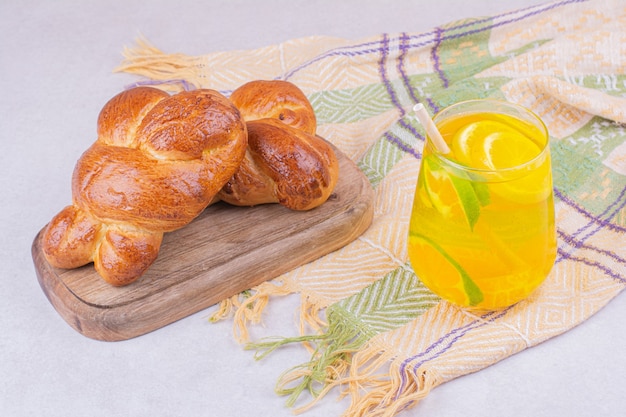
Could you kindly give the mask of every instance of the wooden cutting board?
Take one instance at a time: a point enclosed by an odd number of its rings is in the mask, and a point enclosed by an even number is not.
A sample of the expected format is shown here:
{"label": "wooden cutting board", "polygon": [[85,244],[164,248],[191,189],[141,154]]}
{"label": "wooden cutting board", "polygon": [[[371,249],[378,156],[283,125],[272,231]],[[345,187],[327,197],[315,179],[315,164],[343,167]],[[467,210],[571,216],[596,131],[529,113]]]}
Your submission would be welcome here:
{"label": "wooden cutting board", "polygon": [[254,207],[237,207],[219,203],[210,206],[202,214],[186,227],[165,235],[158,259],[140,279],[125,287],[113,287],[103,281],[91,264],[77,269],[65,270],[52,267],[43,256],[41,240],[43,229],[37,234],[32,245],[32,255],[39,283],[50,302],[66,322],[80,333],[90,338],[107,341],[117,341],[136,337],[162,327],[215,304],[224,299],[253,287],[340,248],[357,238],[369,227],[373,217],[373,191],[368,180],[350,159],[337,150],[340,168],[338,183],[334,192],[324,204],[310,211],[302,212],[292,211],[276,204],[263,205]]}

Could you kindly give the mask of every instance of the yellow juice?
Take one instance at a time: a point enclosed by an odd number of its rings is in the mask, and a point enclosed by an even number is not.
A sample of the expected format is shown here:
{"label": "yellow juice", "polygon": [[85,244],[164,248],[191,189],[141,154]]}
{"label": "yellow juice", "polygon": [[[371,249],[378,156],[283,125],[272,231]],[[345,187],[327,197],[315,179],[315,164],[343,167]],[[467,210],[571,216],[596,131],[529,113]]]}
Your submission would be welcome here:
{"label": "yellow juice", "polygon": [[459,305],[479,309],[497,309],[509,306],[525,298],[543,282],[553,265],[556,255],[556,242],[551,167],[548,145],[548,136],[542,123],[507,112],[493,112],[484,106],[481,111],[452,114],[434,121],[452,151],[445,155],[439,154],[428,140],[425,146],[414,199],[408,239],[409,256],[414,271],[424,284],[441,297]]}

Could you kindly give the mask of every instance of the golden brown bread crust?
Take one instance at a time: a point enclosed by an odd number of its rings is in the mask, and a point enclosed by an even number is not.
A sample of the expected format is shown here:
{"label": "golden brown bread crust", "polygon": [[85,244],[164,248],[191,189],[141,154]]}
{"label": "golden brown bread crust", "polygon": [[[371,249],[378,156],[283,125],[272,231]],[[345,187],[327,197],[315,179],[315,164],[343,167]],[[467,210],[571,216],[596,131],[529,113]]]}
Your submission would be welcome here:
{"label": "golden brown bread crust", "polygon": [[316,136],[316,118],[312,106],[302,91],[292,83],[285,81],[260,81],[248,82],[233,92],[230,99],[240,110],[248,125],[249,145],[245,157],[238,171],[228,182],[218,195],[221,200],[234,205],[247,206],[269,203],[278,203],[294,210],[308,210],[318,206],[326,201],[334,189],[339,175],[337,159],[331,146],[322,139]]}
{"label": "golden brown bread crust", "polygon": [[164,232],[175,230],[189,223],[202,212],[238,168],[245,154],[247,139],[246,125],[239,112],[227,98],[212,90],[198,90],[180,93],[173,96],[153,88],[139,87],[118,94],[105,105],[98,118],[98,139],[77,161],[72,180],[72,205],[65,208],[46,227],[43,238],[43,251],[51,265],[61,268],[74,268],[93,261],[96,269],[105,280],[114,285],[125,285],[137,279],[156,259]]}
{"label": "golden brown bread crust", "polygon": [[255,80],[242,85],[231,94],[230,99],[239,110],[246,121],[271,118],[279,120],[286,124],[311,134],[316,134],[316,117],[313,109],[305,94],[294,84],[286,81],[278,80]]}
{"label": "golden brown bread crust", "polygon": [[335,153],[328,143],[318,137],[286,125],[275,119],[264,119],[248,122],[248,152],[239,169],[222,190],[219,196],[225,201],[234,205],[254,205],[268,203],[277,203],[294,210],[308,210],[318,206],[326,201],[334,189],[338,176],[338,163]]}

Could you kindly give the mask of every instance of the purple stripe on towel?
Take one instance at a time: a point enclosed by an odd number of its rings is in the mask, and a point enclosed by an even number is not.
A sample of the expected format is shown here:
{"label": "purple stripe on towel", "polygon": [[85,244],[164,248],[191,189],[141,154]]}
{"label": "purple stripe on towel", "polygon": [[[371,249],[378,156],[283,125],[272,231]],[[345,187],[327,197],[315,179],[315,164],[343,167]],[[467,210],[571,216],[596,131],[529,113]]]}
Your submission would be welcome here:
{"label": "purple stripe on towel", "polygon": [[508,308],[499,312],[489,312],[482,316],[480,320],[475,320],[465,325],[456,328],[447,333],[420,353],[404,360],[400,367],[400,373],[401,382],[396,394],[396,399],[400,396],[402,391],[407,384],[406,369],[414,360],[424,357],[441,345],[443,345],[442,349],[431,356],[420,361],[412,366],[414,375],[420,366],[429,361],[438,358],[452,347],[455,343],[472,330],[479,328],[492,322],[504,316],[511,308]]}
{"label": "purple stripe on towel", "polygon": [[581,263],[598,269],[610,277],[619,282],[626,285],[626,278],[624,275],[614,271],[605,265],[604,265],[597,261],[585,258],[579,257],[571,256],[571,254],[561,250],[557,252],[563,257],[575,262]]}
{"label": "purple stripe on towel", "polygon": [[[568,244],[568,245],[577,249],[583,249],[592,251],[600,254],[612,259],[616,262],[626,265],[626,259],[614,252],[605,249],[601,249],[591,245],[585,244],[581,241],[576,239],[572,236],[567,234],[560,230],[557,232],[560,239]],[[561,248],[560,253],[564,253],[566,258],[570,259],[572,258],[568,252]]]}
{"label": "purple stripe on towel", "polygon": [[[545,7],[533,7],[492,16],[483,20],[468,22],[455,26],[451,26],[447,31],[455,31],[482,22],[492,19],[496,20],[514,14],[518,14],[528,9],[528,12],[518,17],[512,19],[504,20],[493,25],[474,30],[443,37],[442,40],[452,39],[471,34],[517,22],[553,9],[575,3],[582,3],[590,0],[566,0],[556,3],[550,4]],[[370,54],[379,52],[379,42],[375,41],[371,41],[345,47],[335,48],[317,56],[309,61],[305,62],[286,73],[280,78],[286,80],[292,77],[296,73],[306,68],[314,63],[329,57],[338,56],[357,56]],[[422,41],[412,45],[411,41],[432,37],[436,33],[432,32],[428,32],[415,35],[410,37],[407,47],[410,49],[418,48],[433,43],[434,39]],[[390,39],[390,41],[395,41],[395,39]]]}
{"label": "purple stripe on towel", "polygon": [[393,104],[400,112],[400,117],[404,117],[405,112],[399,101],[395,91],[391,82],[388,77],[386,68],[389,51],[389,39],[387,34],[383,34],[383,37],[381,41],[381,45],[379,50],[380,54],[379,65],[379,71],[382,82],[386,89]]}
{"label": "purple stripe on towel", "polygon": [[421,159],[421,154],[417,150],[403,142],[397,137],[390,132],[386,132],[383,136],[387,141],[393,144],[403,151],[413,156],[418,159]]}
{"label": "purple stripe on towel", "polygon": [[398,58],[397,70],[400,75],[404,85],[410,97],[414,103],[420,102],[407,74],[405,70],[405,61],[407,53],[409,50],[408,43],[409,37],[406,33],[402,33],[399,39],[400,41],[400,54]]}
{"label": "purple stripe on towel", "polygon": [[[606,221],[600,220],[601,217],[611,219],[615,217],[626,205],[626,199],[624,198],[626,193],[626,188],[623,188],[618,197],[614,202],[607,206],[605,210],[597,217],[602,227],[607,227],[607,225],[613,226],[614,224]],[[592,225],[588,224],[583,227],[573,234],[575,236],[582,233]],[[599,227],[594,231],[592,231],[583,237],[583,240],[585,240],[589,237],[597,232],[601,228]]]}
{"label": "purple stripe on towel", "polygon": [[431,49],[431,58],[435,71],[439,78],[442,82],[444,88],[448,88],[449,84],[449,81],[446,76],[441,67],[438,51],[442,41],[442,35],[444,32],[444,30],[440,28],[436,28],[435,33],[435,43]]}
{"label": "purple stripe on towel", "polygon": [[425,138],[414,126],[409,123],[404,119],[400,119],[398,123],[401,127],[410,132],[413,136],[417,138],[419,140],[424,142]]}
{"label": "purple stripe on towel", "polygon": [[[592,225],[598,226],[594,233],[598,231],[599,229],[604,228],[611,230],[615,232],[624,233],[626,232],[626,227],[615,224],[601,218],[599,217],[606,215],[609,208],[611,207],[615,208],[610,217],[611,218],[618,214],[625,205],[626,207],[626,198],[625,200],[626,189],[622,190],[616,201],[609,206],[607,208],[600,216],[595,216],[569,197],[564,194],[555,188],[554,191],[554,196],[570,207],[591,221],[585,226],[581,228],[572,235],[577,236]],[[587,234],[584,239],[588,239],[591,235]]]}
{"label": "purple stripe on towel", "polygon": [[[496,23],[478,28],[457,33],[450,35],[446,35],[441,37],[440,41],[444,41],[478,33],[521,21],[526,19],[568,4],[588,2],[590,0],[569,0],[551,4],[544,8],[529,11],[529,12],[520,16],[506,20],[498,21],[497,20],[505,16],[518,13],[521,11],[511,12],[507,13],[486,18],[486,19],[471,21],[457,26],[453,26],[447,29],[445,32],[455,32],[466,27],[470,27],[491,20],[497,21]],[[521,10],[529,10],[530,8]]]}

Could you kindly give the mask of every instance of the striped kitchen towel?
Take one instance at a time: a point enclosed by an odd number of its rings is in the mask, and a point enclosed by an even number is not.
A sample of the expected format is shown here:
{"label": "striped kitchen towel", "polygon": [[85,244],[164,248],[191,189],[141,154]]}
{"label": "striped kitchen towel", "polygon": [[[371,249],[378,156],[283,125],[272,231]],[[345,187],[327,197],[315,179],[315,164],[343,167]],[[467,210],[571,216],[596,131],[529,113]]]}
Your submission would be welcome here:
{"label": "striped kitchen towel", "polygon": [[[344,416],[392,416],[414,405],[434,387],[459,376],[474,372],[571,329],[598,311],[626,287],[626,3],[622,0],[562,0],[489,17],[456,21],[424,33],[389,33],[356,40],[319,37],[297,39],[259,49],[221,52],[200,56],[164,53],[144,40],[125,51],[125,59],[117,70],[141,76],[137,84],[152,84],[171,90],[205,87],[228,93],[252,79],[288,79],[306,92],[315,109],[319,124],[318,133],[355,161],[375,189],[375,213],[373,223],[363,235],[345,247],[221,303],[217,316],[233,320],[237,337],[260,356],[279,354],[286,343],[300,343],[310,350],[312,360],[284,373],[277,390],[289,396],[288,402],[302,412],[312,407],[333,389],[352,397]],[[528,299],[505,310],[478,314],[454,307],[425,289],[413,272],[407,258],[407,229],[425,132],[409,111],[417,101],[425,104],[431,113],[456,102],[474,98],[498,98],[521,104],[541,116],[549,128],[553,161],[558,243],[558,257],[548,280]],[[248,330],[262,316],[264,307],[273,297],[300,295],[302,319],[292,335],[249,341]],[[284,319],[263,315],[265,321]]]}

